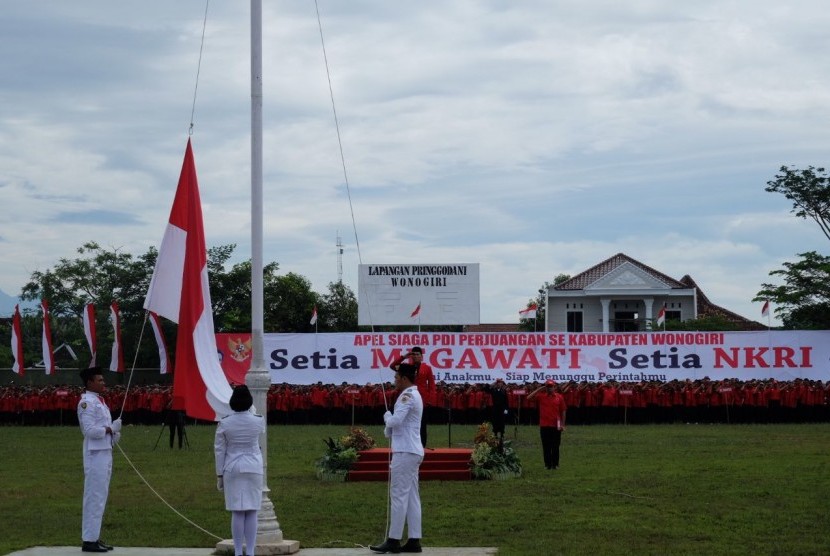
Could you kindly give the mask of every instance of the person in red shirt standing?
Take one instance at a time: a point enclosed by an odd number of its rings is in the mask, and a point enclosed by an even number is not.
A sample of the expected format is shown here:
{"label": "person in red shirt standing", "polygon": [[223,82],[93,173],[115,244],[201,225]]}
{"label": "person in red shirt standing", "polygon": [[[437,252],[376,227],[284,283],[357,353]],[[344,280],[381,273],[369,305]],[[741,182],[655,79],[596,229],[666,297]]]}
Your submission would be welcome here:
{"label": "person in red shirt standing", "polygon": [[538,397],[540,433],[542,444],[544,462],[546,469],[557,469],[559,465],[561,436],[565,426],[566,411],[567,407],[563,396],[554,390],[555,382],[551,380],[547,380],[544,385],[538,388],[528,395],[528,401]]}
{"label": "person in red shirt standing", "polygon": [[431,366],[423,362],[423,349],[417,346],[412,348],[409,352],[400,356],[391,363],[389,368],[398,373],[399,366],[407,360],[416,368],[415,384],[423,400],[424,410],[421,421],[420,435],[423,448],[427,445],[426,409],[434,404],[435,392],[436,389],[434,375]]}

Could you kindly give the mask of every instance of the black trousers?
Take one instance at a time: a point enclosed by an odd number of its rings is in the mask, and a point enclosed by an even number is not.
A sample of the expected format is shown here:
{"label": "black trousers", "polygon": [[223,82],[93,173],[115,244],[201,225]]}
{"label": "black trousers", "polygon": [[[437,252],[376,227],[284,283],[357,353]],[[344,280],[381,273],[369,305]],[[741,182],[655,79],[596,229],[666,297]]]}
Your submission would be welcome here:
{"label": "black trousers", "polygon": [[555,427],[540,427],[540,434],[542,445],[544,463],[546,468],[551,469],[559,466],[560,456],[561,431]]}
{"label": "black trousers", "polygon": [[169,444],[172,449],[174,445],[174,439],[177,433],[178,435],[178,447],[182,449],[185,420],[185,416],[183,412],[179,410],[170,410],[166,419],[169,430]]}

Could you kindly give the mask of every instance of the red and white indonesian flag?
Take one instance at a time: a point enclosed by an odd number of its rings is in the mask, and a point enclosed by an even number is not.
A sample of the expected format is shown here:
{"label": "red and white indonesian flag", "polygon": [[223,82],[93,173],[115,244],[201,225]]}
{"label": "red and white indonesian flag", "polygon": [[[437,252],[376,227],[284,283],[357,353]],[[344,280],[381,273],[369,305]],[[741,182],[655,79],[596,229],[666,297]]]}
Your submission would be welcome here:
{"label": "red and white indonesian flag", "polygon": [[110,366],[111,371],[120,373],[124,373],[124,364],[123,345],[121,331],[121,317],[119,307],[116,301],[112,301],[110,308],[110,318],[113,328],[113,337],[112,354]]}
{"label": "red and white indonesian flag", "polygon": [[207,267],[207,255],[197,177],[190,139],[188,139],[184,160],[173,205],[160,249],[144,308],[179,324],[176,350],[173,397],[183,400],[183,408],[188,416],[212,421],[232,412],[228,404],[232,390],[220,366],[215,339]]}
{"label": "red and white indonesian flag", "polygon": [[167,374],[170,369],[170,360],[166,342],[158,315],[150,310],[149,314],[149,318],[158,347],[160,362],[160,374]]}
{"label": "red and white indonesian flag", "polygon": [[519,311],[520,319],[535,319],[537,315],[537,309],[538,307],[536,303],[533,303],[525,309]]}
{"label": "red and white indonesian flag", "polygon": [[90,303],[85,305],[83,312],[83,324],[85,336],[91,352],[91,357],[89,367],[93,367],[96,366],[97,347],[95,309],[94,304]]}
{"label": "red and white indonesian flag", "polygon": [[657,317],[657,323],[658,327],[664,325],[665,321],[666,311],[666,309],[664,305],[660,310]]}
{"label": "red and white indonesian flag", "polygon": [[41,307],[43,316],[42,335],[42,356],[46,375],[52,375],[55,371],[55,364],[53,354],[51,332],[51,328],[49,320],[49,312],[47,300],[43,299],[41,302]]}
{"label": "red and white indonesian flag", "polygon": [[21,317],[18,304],[15,308],[12,321],[11,342],[11,348],[13,359],[12,371],[21,376],[24,375],[25,368],[23,354],[23,345],[22,334]]}
{"label": "red and white indonesian flag", "polygon": [[318,318],[317,310],[316,306],[314,306],[310,321],[311,326],[312,325],[316,325]]}
{"label": "red and white indonesian flag", "polygon": [[413,311],[410,316],[411,318],[415,318],[419,316],[421,309],[421,303],[419,302],[415,309]]}
{"label": "red and white indonesian flag", "polygon": [[766,300],[762,308],[762,309],[761,313],[763,317],[768,317],[769,315],[769,302],[770,301]]}

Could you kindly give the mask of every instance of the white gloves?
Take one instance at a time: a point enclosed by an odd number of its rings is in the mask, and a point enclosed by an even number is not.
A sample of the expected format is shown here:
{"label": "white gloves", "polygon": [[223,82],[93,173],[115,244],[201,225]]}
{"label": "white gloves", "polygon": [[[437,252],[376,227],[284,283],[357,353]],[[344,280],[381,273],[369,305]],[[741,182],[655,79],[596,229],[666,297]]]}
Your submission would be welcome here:
{"label": "white gloves", "polygon": [[122,428],[122,420],[123,419],[119,418],[112,422],[111,429],[114,434],[120,433],[120,432]]}
{"label": "white gloves", "polygon": [[221,477],[217,477],[217,481],[216,484],[217,490],[221,492],[222,491],[224,490],[224,486],[223,477],[219,476]]}

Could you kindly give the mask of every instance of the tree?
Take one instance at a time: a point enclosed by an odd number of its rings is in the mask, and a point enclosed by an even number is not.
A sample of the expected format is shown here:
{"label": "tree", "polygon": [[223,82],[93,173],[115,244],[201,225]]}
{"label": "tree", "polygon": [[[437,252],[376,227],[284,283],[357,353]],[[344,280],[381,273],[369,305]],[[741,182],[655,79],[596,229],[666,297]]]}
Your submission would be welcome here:
{"label": "tree", "polygon": [[320,306],[319,296],[311,290],[311,285],[308,279],[296,273],[291,272],[283,276],[277,276],[264,286],[265,332],[303,332],[308,330],[309,321],[314,305]]}
{"label": "tree", "polygon": [[547,304],[547,295],[548,289],[552,286],[556,286],[570,279],[570,275],[560,273],[555,277],[552,284],[546,281],[538,290],[537,295],[534,299],[529,300],[526,307],[536,304],[537,308],[536,315],[536,319],[520,319],[519,328],[520,331],[528,331],[532,332],[544,327]]}
{"label": "tree", "polygon": [[[98,333],[98,364],[107,365],[114,335],[109,320],[109,305],[114,300],[118,302],[122,317],[122,334],[125,345],[125,360],[139,367],[154,367],[158,365],[158,353],[149,326],[145,322],[144,302],[158,254],[154,246],[142,255],[134,256],[117,248],[104,249],[97,242],[87,242],[77,249],[78,258],[63,258],[51,269],[33,272],[21,295],[22,300],[49,300],[54,345],[69,344],[82,360],[78,366],[86,366],[88,351],[83,331],[81,316],[84,305],[91,302],[96,306],[96,326]],[[251,331],[251,262],[245,261],[226,269],[237,245],[231,244],[209,248],[207,260],[216,331]],[[320,299],[311,289],[310,282],[299,274],[277,275],[278,263],[272,262],[263,267],[265,319],[265,330],[271,332],[306,332],[312,308]],[[24,350],[29,364],[40,360],[40,317],[33,313],[24,319]],[[176,344],[176,324],[162,318],[165,336],[171,348]]]}
{"label": "tree", "polygon": [[783,263],[784,269],[771,271],[770,276],[781,276],[784,284],[778,285],[764,283],[753,301],[762,302],[769,299],[776,304],[775,313],[781,316],[783,327],[787,329],[830,329],[830,258],[812,251],[799,254],[800,261]]}
{"label": "tree", "polygon": [[[252,304],[251,296],[252,266],[251,261],[247,260],[234,265],[226,272],[222,264],[211,272],[210,278],[212,301],[214,316],[214,326],[218,332],[251,332]],[[278,263],[272,262],[263,266],[263,288],[266,299],[263,304],[267,306],[267,297],[265,293],[277,279]]]}
{"label": "tree", "polygon": [[[830,296],[828,292],[830,273],[830,259],[814,251],[799,254],[800,261],[784,263],[784,269],[771,271],[769,276],[781,276],[784,282],[780,285],[764,283],[753,301],[772,301],[775,305],[775,313],[780,317],[785,328],[816,329],[827,329],[830,322]],[[804,170],[799,170],[782,166],[775,179],[767,182],[766,191],[784,194],[793,204],[792,212],[798,217],[815,221],[826,238],[830,239],[830,179],[824,169],[811,166]]]}
{"label": "tree", "polygon": [[766,191],[780,193],[793,202],[792,212],[797,216],[805,219],[810,218],[816,222],[825,236],[830,240],[830,178],[826,174],[824,168],[815,168],[811,166],[804,170],[791,169],[783,165],[775,178],[767,183]]}
{"label": "tree", "polygon": [[87,242],[76,250],[81,256],[75,259],[62,258],[51,270],[33,272],[28,283],[23,288],[21,296],[23,300],[48,300],[50,311],[54,317],[78,317],[86,303],[95,303],[96,308],[108,310],[109,304],[114,300],[118,301],[122,314],[127,318],[143,312],[143,302],[148,289],[152,266],[148,269],[148,260],[154,263],[157,254],[154,248],[137,259],[117,248],[105,249],[95,242]]}
{"label": "tree", "polygon": [[321,303],[318,309],[318,329],[328,332],[352,332],[358,330],[358,303],[354,292],[346,285],[341,282],[331,282],[328,286],[328,293],[322,295]]}
{"label": "tree", "polygon": [[665,330],[670,331],[737,331],[742,329],[738,324],[720,315],[712,315],[710,316],[702,316],[695,319],[688,319],[684,321],[677,319],[666,319]]}
{"label": "tree", "polygon": [[[99,335],[98,352],[98,363],[104,365],[108,360],[108,344],[112,345],[114,333],[109,322],[110,304],[117,300],[122,317],[122,338],[139,338],[144,313],[143,304],[157,253],[154,248],[137,258],[116,248],[105,249],[95,242],[87,242],[77,249],[78,257],[74,259],[63,258],[51,269],[33,272],[28,283],[24,286],[20,297],[24,300],[47,300],[50,308],[53,343],[55,347],[65,342],[83,359],[88,352],[82,327],[81,314],[86,303],[94,303],[96,308],[96,327]],[[135,347],[126,342],[125,359],[132,360]]]}

